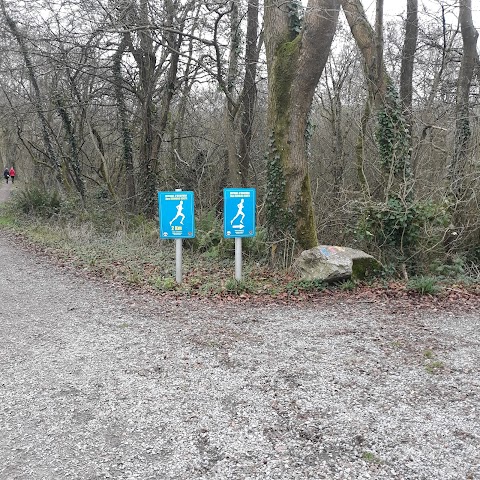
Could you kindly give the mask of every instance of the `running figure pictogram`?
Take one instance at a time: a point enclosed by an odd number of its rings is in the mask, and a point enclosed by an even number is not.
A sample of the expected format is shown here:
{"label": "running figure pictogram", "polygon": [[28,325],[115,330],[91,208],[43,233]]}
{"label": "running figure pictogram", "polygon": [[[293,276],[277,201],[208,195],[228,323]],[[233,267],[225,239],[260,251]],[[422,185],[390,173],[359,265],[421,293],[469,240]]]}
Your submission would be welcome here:
{"label": "running figure pictogram", "polygon": [[170,221],[170,226],[177,218],[181,217],[180,225],[181,223],[183,226],[183,222],[185,218],[185,216],[182,212],[183,208],[183,200],[180,200],[179,204],[176,206],[177,212],[176,216]]}
{"label": "running figure pictogram", "polygon": [[241,216],[240,223],[241,226],[243,226],[243,222],[245,217],[245,213],[243,213],[244,204],[244,200],[243,197],[238,205],[237,203],[238,210],[235,216],[231,221],[231,225],[233,225],[234,221],[240,216]]}

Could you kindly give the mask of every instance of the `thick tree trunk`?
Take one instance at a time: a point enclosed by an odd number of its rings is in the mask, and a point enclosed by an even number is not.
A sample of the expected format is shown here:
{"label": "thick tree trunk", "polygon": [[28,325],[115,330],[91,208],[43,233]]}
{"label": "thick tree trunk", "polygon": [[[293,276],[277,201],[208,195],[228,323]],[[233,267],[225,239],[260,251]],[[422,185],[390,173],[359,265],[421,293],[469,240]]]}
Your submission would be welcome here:
{"label": "thick tree trunk", "polygon": [[268,0],[265,4],[265,38],[269,84],[268,124],[272,136],[268,153],[269,157],[267,195],[267,224],[270,240],[281,246],[282,256],[286,258],[284,250],[293,246],[294,250],[310,248],[318,244],[317,238],[310,182],[308,171],[306,140],[305,135],[314,92],[326,63],[337,24],[339,5],[336,0],[311,0],[308,4],[303,27],[299,34],[297,28],[295,12],[288,11],[288,5],[278,0]]}
{"label": "thick tree trunk", "polygon": [[383,60],[383,1],[377,2],[375,31],[370,25],[360,0],[340,0],[345,15],[351,31],[357,45],[361,52],[364,62],[364,69],[367,88],[367,97],[361,122],[361,127],[358,134],[356,149],[356,166],[358,181],[363,193],[366,197],[370,197],[370,190],[365,172],[365,142],[369,120],[372,114],[379,111],[384,105],[388,79],[385,70]]}
{"label": "thick tree trunk", "polygon": [[368,91],[377,111],[383,106],[386,92],[387,83],[387,76],[383,64],[383,47],[381,39],[383,38],[378,31],[380,27],[378,24],[381,11],[377,10],[377,28],[375,32],[371,26],[367,18],[362,4],[360,0],[340,0],[344,12],[351,31],[357,45],[361,52],[363,58]]}
{"label": "thick tree trunk", "polygon": [[239,21],[239,13],[237,0],[230,1],[230,47],[228,69],[226,81],[227,98],[226,107],[226,138],[228,165],[228,185],[234,187],[239,187],[241,182],[239,164],[239,160],[237,152],[237,143],[236,126],[237,114],[239,110],[239,106],[238,102],[233,102],[235,94],[235,85],[237,81],[237,75],[239,59],[240,36]]}
{"label": "thick tree trunk", "polygon": [[151,32],[147,27],[150,23],[148,11],[149,6],[147,0],[139,0],[138,11],[138,23],[142,28],[138,30],[139,42],[139,47],[135,49],[129,33],[127,33],[131,52],[137,64],[139,72],[139,84],[138,95],[140,103],[140,118],[141,130],[139,154],[139,169],[138,176],[141,180],[138,191],[139,207],[147,216],[153,216],[156,212],[156,173],[155,162],[152,154],[153,150],[154,133],[153,129],[154,109],[153,98],[156,78],[155,74],[156,66],[156,59]]}
{"label": "thick tree trunk", "polygon": [[225,84],[226,94],[226,152],[228,168],[228,185],[247,187],[249,183],[248,177],[250,165],[250,149],[252,137],[252,128],[254,117],[254,108],[256,100],[256,89],[255,85],[259,52],[258,37],[258,17],[259,11],[258,0],[254,0],[248,4],[247,15],[247,28],[245,52],[245,74],[241,91],[236,98],[235,94],[238,74],[239,50],[241,42],[240,33],[240,21],[237,0],[231,2],[230,22],[231,26],[229,67]]}
{"label": "thick tree trunk", "polygon": [[418,34],[418,0],[407,0],[407,16],[405,30],[405,36],[402,54],[401,68],[400,89],[400,97],[402,104],[404,114],[410,135],[412,134],[412,118],[413,74],[415,53],[416,49]]}
{"label": "thick tree trunk", "polygon": [[81,198],[83,206],[86,206],[86,197],[85,186],[82,175],[79,154],[78,144],[70,115],[61,96],[57,94],[55,97],[55,101],[59,117],[60,116],[64,128],[70,151],[70,157],[66,165],[75,186]]}
{"label": "thick tree trunk", "polygon": [[[181,45],[183,41],[183,35],[180,33],[169,32],[165,37],[165,41],[167,42],[170,50],[170,64],[169,64],[159,112],[154,126],[155,130],[155,139],[152,151],[152,156],[155,172],[157,176],[159,168],[158,162],[161,148],[166,130],[170,123],[169,118],[171,115],[171,104],[177,90],[177,83],[178,71],[180,59]],[[168,12],[167,17],[167,25],[173,25],[175,18],[175,5],[172,1],[167,1],[166,6]],[[186,10],[178,28],[179,32],[183,31],[188,10]],[[172,141],[172,151],[174,151],[174,144]]]}
{"label": "thick tree trunk", "polygon": [[126,197],[126,209],[131,212],[135,212],[136,195],[133,158],[133,142],[132,135],[128,120],[124,91],[123,78],[121,72],[121,60],[127,45],[127,40],[126,35],[123,35],[122,40],[117,49],[113,57],[113,79],[115,96],[120,123],[123,151],[123,165],[125,173]]}
{"label": "thick tree trunk", "polygon": [[367,181],[364,172],[364,166],[365,158],[364,145],[368,121],[370,114],[376,114],[378,120],[377,141],[379,147],[381,160],[386,174],[386,179],[383,195],[388,198],[393,187],[395,195],[400,195],[404,197],[411,194],[411,175],[408,136],[408,132],[396,91],[383,63],[383,35],[382,30],[383,0],[377,0],[376,23],[375,31],[370,25],[364,11],[361,0],[340,0],[351,31],[363,57],[368,93],[368,98],[363,117],[357,145],[357,170],[360,184],[365,193],[369,193]]}
{"label": "thick tree trunk", "polygon": [[259,11],[259,0],[252,0],[248,2],[245,60],[246,66],[242,92],[241,97],[243,107],[240,122],[240,128],[239,161],[240,163],[239,168],[241,179],[241,187],[247,187],[249,183],[248,179],[251,160],[250,149],[253,132],[254,110],[257,96],[256,83],[259,48],[257,44],[259,23],[258,19]]}
{"label": "thick tree trunk", "polygon": [[471,84],[475,69],[478,65],[479,60],[476,46],[478,37],[478,33],[473,25],[472,14],[471,0],[460,0],[460,8],[459,19],[463,43],[463,52],[460,70],[457,85],[455,139],[454,151],[451,162],[448,167],[448,179],[451,186],[452,195],[455,200],[460,200],[463,194],[463,185],[465,169],[468,161],[468,148],[471,136],[469,98]]}

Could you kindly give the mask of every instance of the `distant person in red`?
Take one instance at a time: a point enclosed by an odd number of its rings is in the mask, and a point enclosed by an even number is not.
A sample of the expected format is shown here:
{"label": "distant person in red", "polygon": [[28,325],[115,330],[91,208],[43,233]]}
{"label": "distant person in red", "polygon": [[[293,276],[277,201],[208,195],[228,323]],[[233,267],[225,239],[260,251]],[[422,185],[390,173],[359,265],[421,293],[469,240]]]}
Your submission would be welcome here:
{"label": "distant person in red", "polygon": [[8,167],[6,167],[3,173],[3,175],[5,179],[7,184],[8,184],[8,180],[10,175],[9,176],[9,172]]}
{"label": "distant person in red", "polygon": [[12,166],[9,172],[9,174],[11,178],[12,184],[14,183],[15,174],[16,174],[15,170],[14,170],[13,166]]}

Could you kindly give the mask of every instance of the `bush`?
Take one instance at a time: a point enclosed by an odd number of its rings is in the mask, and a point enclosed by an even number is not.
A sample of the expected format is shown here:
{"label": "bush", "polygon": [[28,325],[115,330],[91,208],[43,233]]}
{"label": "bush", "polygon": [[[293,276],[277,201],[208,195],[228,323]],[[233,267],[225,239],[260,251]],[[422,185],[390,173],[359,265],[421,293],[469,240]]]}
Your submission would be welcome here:
{"label": "bush", "polygon": [[31,187],[22,191],[14,197],[14,202],[17,208],[26,214],[33,214],[42,216],[47,218],[59,213],[61,206],[61,199],[59,193],[55,190],[48,191],[39,187]]}
{"label": "bush", "polygon": [[380,258],[383,264],[391,264],[394,271],[399,264],[406,263],[409,270],[416,270],[419,266],[418,262],[422,256],[424,251],[430,251],[432,245],[440,245],[445,226],[448,225],[448,215],[446,206],[428,202],[405,200],[392,196],[385,202],[371,203],[362,209],[356,231],[357,237],[365,244],[369,246],[373,245],[378,248]]}
{"label": "bush", "polygon": [[217,217],[214,208],[202,214],[200,214],[196,223],[196,237],[190,241],[194,250],[201,252],[207,252],[211,250],[215,251],[215,257],[220,253],[219,245],[223,242],[223,228],[221,220]]}
{"label": "bush", "polygon": [[256,229],[256,236],[252,237],[244,238],[242,244],[242,250],[244,254],[248,255],[253,258],[259,260],[264,260],[268,259],[269,251],[268,253],[267,234],[267,230],[261,226]]}
{"label": "bush", "polygon": [[413,277],[408,281],[407,286],[407,290],[414,291],[423,295],[435,295],[439,293],[441,289],[434,277],[422,276]]}
{"label": "bush", "polygon": [[226,280],[225,285],[225,290],[229,293],[237,294],[238,295],[244,293],[250,293],[254,290],[253,286],[250,281],[246,280],[238,280],[231,278]]}

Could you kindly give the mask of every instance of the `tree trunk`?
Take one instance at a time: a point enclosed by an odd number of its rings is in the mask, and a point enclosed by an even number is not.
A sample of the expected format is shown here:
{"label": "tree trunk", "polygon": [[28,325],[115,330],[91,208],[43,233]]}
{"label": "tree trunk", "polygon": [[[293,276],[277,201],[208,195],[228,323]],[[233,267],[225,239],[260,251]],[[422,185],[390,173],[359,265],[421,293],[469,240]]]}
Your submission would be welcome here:
{"label": "tree trunk", "polygon": [[252,0],[248,2],[245,60],[246,66],[241,99],[243,108],[240,123],[240,138],[238,159],[240,163],[239,168],[241,179],[241,187],[247,187],[249,183],[248,176],[251,163],[250,147],[253,133],[254,111],[257,96],[256,83],[256,78],[259,52],[260,48],[257,44],[259,23],[258,19],[259,11],[259,0]]}
{"label": "tree trunk", "polygon": [[238,156],[237,151],[236,118],[240,107],[237,100],[234,104],[233,100],[235,93],[235,85],[237,81],[238,66],[239,60],[240,34],[239,15],[238,4],[237,0],[230,1],[230,47],[228,69],[226,81],[227,98],[226,105],[226,140],[228,164],[228,185],[234,187],[239,187],[241,182]]}
{"label": "tree trunk", "polygon": [[368,117],[374,112],[377,116],[378,122],[376,139],[379,147],[380,157],[386,176],[386,181],[383,194],[387,200],[393,186],[395,195],[405,197],[411,194],[411,174],[409,152],[408,133],[397,94],[392,81],[386,71],[383,62],[383,35],[382,31],[383,0],[377,0],[376,25],[375,32],[369,23],[360,0],[340,0],[353,36],[363,56],[368,93],[368,98],[363,117],[357,145],[357,170],[360,182],[364,191],[368,192],[368,187],[364,171],[364,146]]}
{"label": "tree trunk", "polygon": [[114,89],[120,123],[123,151],[123,165],[125,174],[126,196],[126,210],[130,212],[135,212],[136,196],[133,157],[133,144],[132,135],[128,120],[124,91],[123,78],[121,72],[121,64],[122,58],[128,43],[125,33],[113,57],[113,66],[112,64]]}
{"label": "tree trunk", "polygon": [[140,103],[140,119],[141,129],[139,155],[139,167],[138,176],[141,180],[139,187],[139,208],[148,216],[153,216],[156,212],[156,173],[155,164],[152,153],[154,136],[153,129],[154,107],[153,98],[156,78],[155,74],[156,58],[151,33],[148,27],[150,23],[148,9],[148,0],[139,0],[138,11],[138,25],[142,28],[138,29],[139,44],[138,49],[134,46],[129,32],[126,34],[130,45],[130,50],[137,64],[139,73],[139,81],[138,96]]}
{"label": "tree trunk", "polygon": [[[400,90],[400,97],[402,104],[404,114],[409,132],[411,138],[412,132],[412,104],[413,82],[413,75],[414,61],[418,35],[418,0],[407,0],[407,14],[404,43],[402,52],[401,67]],[[410,145],[412,143],[410,137]]]}
{"label": "tree trunk", "polygon": [[85,185],[82,177],[77,138],[75,133],[70,115],[60,94],[55,94],[55,101],[58,114],[61,118],[69,146],[70,152],[70,157],[68,162],[66,162],[66,166],[72,178],[74,184],[81,198],[83,206],[86,207],[86,200]]}
{"label": "tree trunk", "polygon": [[[170,53],[170,62],[166,76],[164,89],[155,127],[155,139],[152,151],[152,157],[156,174],[157,174],[159,169],[158,162],[163,139],[169,123],[169,119],[171,112],[171,104],[177,89],[177,81],[180,58],[181,47],[183,40],[183,35],[180,33],[168,32],[164,38],[169,47]],[[167,25],[173,25],[175,18],[175,9],[176,5],[173,2],[169,1],[165,3],[167,10]],[[178,28],[178,32],[182,32],[184,28],[188,10],[186,10]],[[174,144],[172,141],[172,151],[174,151]]]}
{"label": "tree trunk", "polygon": [[249,183],[248,178],[250,163],[250,148],[252,136],[252,128],[254,117],[254,108],[256,100],[256,89],[255,85],[259,53],[258,36],[258,18],[259,8],[258,0],[254,0],[248,3],[247,16],[247,27],[245,53],[245,73],[242,88],[237,98],[235,94],[235,87],[237,82],[240,44],[240,21],[237,0],[231,2],[230,22],[231,26],[230,43],[230,55],[225,88],[226,92],[226,137],[228,165],[228,185],[247,187]]}
{"label": "tree trunk", "polygon": [[479,61],[476,47],[478,35],[473,23],[472,14],[471,0],[460,0],[459,22],[460,22],[463,45],[463,53],[457,86],[455,120],[455,139],[454,152],[450,163],[448,167],[448,178],[451,188],[451,192],[455,201],[461,200],[464,190],[463,185],[465,169],[468,161],[468,147],[471,136],[469,98],[471,84],[475,69]]}
{"label": "tree trunk", "polygon": [[356,147],[356,166],[358,181],[365,196],[370,198],[370,190],[365,172],[365,142],[368,124],[372,113],[378,112],[384,104],[386,92],[387,78],[383,61],[383,1],[377,2],[375,31],[370,25],[360,0],[340,0],[344,12],[351,31],[357,45],[361,52],[364,62],[364,70],[367,88],[367,97],[361,121],[361,127],[358,135]]}
{"label": "tree trunk", "polygon": [[33,64],[23,36],[19,30],[15,21],[9,15],[6,10],[4,0],[1,0],[1,9],[10,31],[18,44],[26,66],[30,83],[33,90],[34,97],[33,101],[36,113],[39,119],[41,127],[46,159],[48,164],[54,171],[58,180],[61,184],[61,173],[60,164],[53,147],[49,132],[50,128],[42,106],[42,100]]}
{"label": "tree trunk", "polygon": [[277,0],[268,0],[265,4],[265,38],[269,84],[268,125],[271,132],[271,138],[268,155],[267,204],[267,224],[270,240],[280,247],[281,256],[288,261],[290,254],[285,255],[285,250],[291,247],[295,250],[311,248],[318,245],[307,159],[307,153],[305,133],[314,93],[329,54],[338,19],[339,5],[336,0],[309,0],[303,27],[299,32],[298,18],[295,11],[290,11],[284,2]]}

